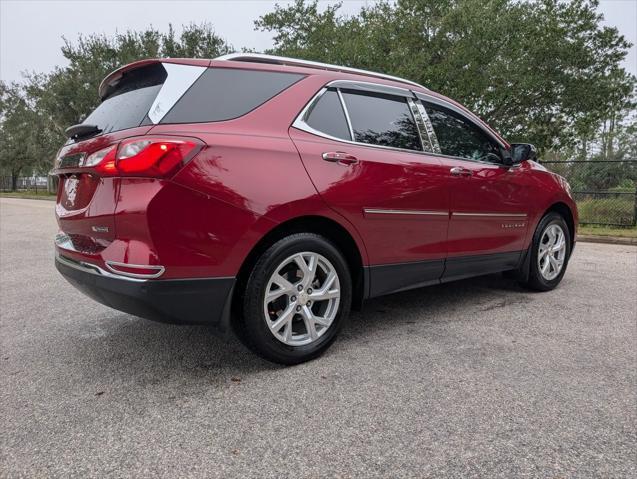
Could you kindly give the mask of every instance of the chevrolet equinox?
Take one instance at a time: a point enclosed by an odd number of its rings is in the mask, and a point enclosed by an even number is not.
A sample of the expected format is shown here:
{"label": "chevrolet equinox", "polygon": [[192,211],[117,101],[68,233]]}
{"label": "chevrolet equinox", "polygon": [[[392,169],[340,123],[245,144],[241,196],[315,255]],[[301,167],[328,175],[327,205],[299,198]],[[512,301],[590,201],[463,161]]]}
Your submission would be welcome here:
{"label": "chevrolet equinox", "polygon": [[157,59],[135,62],[110,73],[99,86],[100,105],[81,123],[67,129],[68,141],[58,153],[53,172],[59,179],[56,213],[60,231],[55,240],[57,269],[71,284],[100,303],[140,317],[173,323],[213,325],[223,332],[234,331],[249,348],[266,359],[283,364],[295,364],[318,356],[334,341],[351,308],[359,308],[365,299],[403,290],[502,271],[531,289],[546,291],[555,288],[562,279],[576,239],[577,211],[567,181],[538,164],[532,144],[511,144],[460,104],[411,81],[368,71],[260,54],[234,54],[214,59]]}

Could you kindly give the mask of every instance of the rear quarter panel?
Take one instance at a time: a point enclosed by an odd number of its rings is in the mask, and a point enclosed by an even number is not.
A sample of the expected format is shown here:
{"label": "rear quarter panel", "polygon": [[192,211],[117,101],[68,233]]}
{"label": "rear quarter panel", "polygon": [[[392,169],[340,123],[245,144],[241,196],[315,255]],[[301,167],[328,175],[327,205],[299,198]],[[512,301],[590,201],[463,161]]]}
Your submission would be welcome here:
{"label": "rear quarter panel", "polygon": [[[325,82],[324,78],[310,76],[285,90],[274,98],[239,119],[213,123],[158,125],[152,129],[151,134],[191,136],[201,139],[207,146],[173,178],[172,182],[203,196],[203,204],[216,203],[209,213],[212,223],[204,228],[197,227],[204,219],[192,223],[189,227],[203,229],[218,238],[210,237],[207,255],[217,257],[209,271],[209,275],[236,275],[247,254],[266,233],[283,222],[303,216],[317,215],[332,219],[345,228],[356,241],[365,265],[367,257],[362,239],[353,226],[343,217],[329,208],[318,194],[288,133],[289,126],[308,100]],[[225,216],[214,212],[223,205],[229,211],[236,213]],[[199,208],[198,204],[184,205],[184,212]],[[204,210],[197,214],[206,215]]]}

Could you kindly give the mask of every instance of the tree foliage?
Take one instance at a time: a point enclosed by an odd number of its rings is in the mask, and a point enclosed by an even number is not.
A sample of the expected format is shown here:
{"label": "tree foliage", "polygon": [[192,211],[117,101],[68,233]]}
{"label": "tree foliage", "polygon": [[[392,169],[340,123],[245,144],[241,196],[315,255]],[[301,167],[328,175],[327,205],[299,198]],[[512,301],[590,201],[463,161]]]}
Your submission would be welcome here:
{"label": "tree foliage", "polygon": [[340,3],[321,10],[317,1],[308,3],[298,0],[293,5],[279,7],[255,21],[256,28],[274,33],[273,53],[385,72],[411,79],[462,102],[510,139],[535,143],[543,151],[576,146],[582,139],[593,138],[600,124],[631,104],[633,108],[635,79],[619,66],[630,45],[614,28],[603,26],[596,1],[582,0],[533,0],[525,2],[506,0],[403,0],[373,4],[350,17],[339,14]]}
{"label": "tree foliage", "polygon": [[[403,0],[374,2],[350,17],[340,13],[341,4],[323,6],[316,1],[298,0],[285,7],[277,6],[254,23],[256,28],[273,33],[274,45],[271,53],[380,71],[409,78],[464,103],[511,140],[534,142],[543,154],[552,158],[584,158],[621,159],[637,155],[637,123],[635,116],[636,80],[620,66],[630,46],[615,28],[603,26],[596,0]],[[107,35],[80,36],[74,41],[66,39],[61,51],[69,64],[47,73],[29,73],[22,84],[0,84],[0,173],[13,175],[47,171],[57,149],[65,141],[64,129],[82,120],[98,103],[97,86],[109,72],[132,61],[152,57],[179,57],[212,58],[234,50],[209,24],[185,26],[178,36],[171,25],[167,33],[154,28]]]}
{"label": "tree foliage", "polygon": [[34,107],[34,103],[27,93],[24,86],[16,83],[8,84],[0,81],[0,145],[0,171],[11,176],[13,189],[15,190],[17,178],[22,175],[30,175],[36,170],[44,171],[50,169],[50,147],[52,140],[46,117]]}
{"label": "tree foliage", "polygon": [[171,25],[166,34],[152,28],[141,32],[130,31],[118,33],[111,37],[103,35],[80,36],[74,43],[66,39],[61,51],[70,64],[65,67],[59,67],[49,74],[30,76],[28,89],[31,96],[36,99],[38,107],[50,115],[52,128],[61,136],[65,128],[79,121],[99,104],[97,89],[102,79],[113,70],[134,61],[146,58],[173,57],[200,58],[212,58],[232,51],[232,47],[216,34],[210,24],[197,25],[192,24],[185,27],[178,38]]}
{"label": "tree foliage", "polygon": [[0,169],[5,174],[31,174],[35,171],[46,172],[50,167],[53,156],[65,140],[64,129],[80,121],[99,104],[97,91],[99,84],[108,73],[128,63],[145,58],[167,57],[212,58],[232,51],[232,47],[214,33],[212,26],[208,24],[198,25],[192,24],[185,27],[178,37],[171,25],[167,33],[151,28],[141,32],[129,31],[112,36],[100,35],[80,36],[74,43],[66,39],[61,51],[69,64],[64,67],[58,67],[49,73],[36,73],[28,75],[23,85],[2,85],[2,116],[0,120],[0,137],[3,145],[11,145],[0,152]]}

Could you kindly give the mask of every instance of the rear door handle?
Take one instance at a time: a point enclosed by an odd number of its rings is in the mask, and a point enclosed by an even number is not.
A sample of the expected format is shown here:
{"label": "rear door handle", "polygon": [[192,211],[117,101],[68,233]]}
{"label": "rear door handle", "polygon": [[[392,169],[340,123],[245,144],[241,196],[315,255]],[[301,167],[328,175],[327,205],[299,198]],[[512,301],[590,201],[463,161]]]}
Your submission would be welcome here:
{"label": "rear door handle", "polygon": [[322,154],[322,158],[326,161],[338,163],[346,166],[358,163],[358,159],[354,156],[350,154],[343,152],[326,152]]}
{"label": "rear door handle", "polygon": [[472,171],[468,169],[461,167],[454,167],[450,169],[450,173],[454,176],[472,176]]}

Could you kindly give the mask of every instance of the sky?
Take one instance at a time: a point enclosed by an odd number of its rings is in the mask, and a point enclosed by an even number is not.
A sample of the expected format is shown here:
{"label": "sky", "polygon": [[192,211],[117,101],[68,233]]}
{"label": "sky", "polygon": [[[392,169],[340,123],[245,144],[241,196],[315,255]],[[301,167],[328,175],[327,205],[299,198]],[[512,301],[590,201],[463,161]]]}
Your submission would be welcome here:
{"label": "sky", "polygon": [[[182,24],[211,22],[217,33],[236,48],[247,47],[262,51],[273,45],[270,32],[255,31],[253,21],[274,8],[275,1],[265,0],[184,0],[180,1],[152,0],[0,0],[0,79],[7,81],[20,81],[22,72],[49,72],[56,66],[66,64],[59,48],[63,45],[63,36],[73,41],[79,34],[102,33],[109,35],[116,31],[141,30],[150,25],[165,32],[171,22],[178,32]],[[617,28],[633,45],[623,67],[637,76],[637,0],[600,0],[600,10],[604,15],[606,24]],[[353,14],[366,4],[372,4],[373,0],[345,0],[341,11],[346,14]],[[278,0],[280,5],[289,4],[287,0]],[[334,1],[321,1],[323,5],[335,3]]]}

